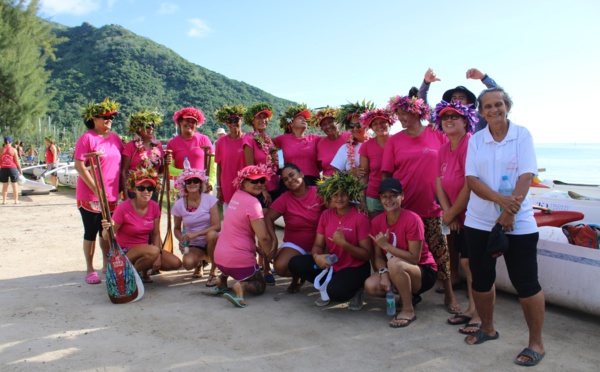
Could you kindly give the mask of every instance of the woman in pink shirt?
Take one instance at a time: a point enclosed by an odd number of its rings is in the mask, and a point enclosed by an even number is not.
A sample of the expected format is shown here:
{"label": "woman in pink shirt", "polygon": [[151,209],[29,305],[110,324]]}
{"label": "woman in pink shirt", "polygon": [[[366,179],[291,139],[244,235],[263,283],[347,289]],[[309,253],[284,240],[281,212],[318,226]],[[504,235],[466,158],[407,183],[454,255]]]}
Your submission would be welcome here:
{"label": "woman in pink shirt", "polygon": [[[139,273],[144,283],[153,283],[148,271],[156,272],[160,270],[166,271],[179,269],[182,265],[181,260],[170,252],[162,250],[160,231],[160,220],[161,212],[157,203],[151,199],[153,193],[160,184],[156,171],[152,168],[146,169],[142,167],[131,173],[128,181],[130,188],[135,190],[135,197],[122,202],[116,209],[112,217],[114,233],[118,244]],[[110,240],[109,230],[110,224],[107,220],[102,219],[102,235],[105,240]],[[151,244],[147,244],[149,235],[151,235]]]}
{"label": "woman in pink shirt", "polygon": [[314,119],[315,124],[321,128],[325,135],[319,142],[317,146],[317,158],[319,167],[322,171],[324,176],[331,176],[335,170],[331,163],[339,148],[345,144],[351,138],[351,133],[346,131],[340,133],[338,121],[336,123],[336,117],[338,113],[338,109],[327,106],[327,107],[316,112]]}
{"label": "woman in pink shirt", "polygon": [[400,294],[401,304],[401,310],[390,323],[391,328],[401,328],[406,327],[416,320],[413,302],[419,301],[420,294],[434,287],[437,275],[437,266],[424,238],[424,229],[423,222],[417,214],[408,210],[401,208],[403,197],[402,186],[400,182],[394,178],[387,178],[381,182],[379,189],[381,200],[386,213],[373,218],[371,238],[375,244],[374,264],[377,271],[365,281],[365,292],[374,297],[385,297],[388,292],[392,291]]}
{"label": "woman in pink shirt", "polygon": [[11,137],[4,137],[4,143],[1,156],[0,167],[0,181],[3,185],[2,194],[3,199],[2,204],[6,204],[6,200],[8,189],[9,178],[12,184],[13,196],[15,205],[19,203],[18,198],[17,180],[22,174],[21,166],[19,160],[18,151],[11,146],[13,141]]}
{"label": "woman in pink shirt", "polygon": [[205,122],[205,117],[201,110],[191,107],[187,107],[175,112],[173,119],[179,130],[180,134],[167,143],[167,149],[172,151],[167,157],[166,162],[167,166],[174,162],[174,168],[182,170],[184,167],[184,159],[187,158],[190,163],[190,168],[205,170],[205,152],[212,152],[213,150],[211,141],[206,135],[196,132],[197,128]]}
{"label": "woman in pink shirt", "polygon": [[363,210],[367,210],[371,219],[383,212],[383,207],[379,198],[379,185],[382,179],[381,174],[381,164],[385,146],[389,138],[389,130],[391,126],[395,121],[395,115],[386,109],[374,109],[363,113],[360,117],[361,124],[366,127],[371,128],[375,133],[376,137],[365,143],[359,150],[360,158],[360,163],[359,167],[364,170],[364,175],[361,180],[367,185],[366,194],[361,200]]}
{"label": "woman in pink shirt", "polygon": [[[450,140],[439,149],[438,159],[437,196],[443,211],[442,217],[444,224],[450,228],[451,232],[447,237],[451,257],[457,257],[460,253],[460,263],[466,274],[469,297],[469,304],[467,310],[448,319],[448,323],[452,325],[466,324],[458,330],[464,334],[473,333],[479,330],[481,320],[475,307],[472,292],[472,277],[469,265],[468,252],[464,235],[464,225],[466,208],[469,200],[470,192],[465,176],[465,165],[469,140],[478,120],[477,111],[470,104],[465,106],[459,101],[446,102],[442,100],[435,108],[433,119],[437,126],[438,130],[443,131]],[[451,276],[458,281],[458,265],[450,265],[454,269]]]}
{"label": "woman in pink shirt", "polygon": [[[119,201],[121,153],[123,149],[122,139],[116,134],[111,132],[112,122],[118,114],[119,103],[106,98],[102,103],[90,103],[83,110],[84,123],[89,130],[80,137],[76,143],[74,157],[75,165],[78,175],[76,191],[77,207],[81,215],[84,229],[83,250],[86,263],[86,282],[90,284],[97,284],[102,281],[93,268],[93,257],[96,245],[97,234],[102,230],[101,223],[102,215],[97,195],[101,192],[96,188],[94,180],[88,168],[90,159],[86,158],[85,154],[96,152],[101,152],[100,159],[100,167],[103,175],[110,212],[114,211]],[[105,272],[107,263],[106,259],[109,249],[109,241],[101,237],[100,242],[103,260],[103,272]]]}
{"label": "woman in pink shirt", "polygon": [[[370,229],[370,221],[367,216],[359,212],[350,201],[360,199],[365,185],[348,173],[334,173],[332,177],[327,177],[318,183],[318,194],[329,204],[329,208],[323,212],[319,220],[316,237],[310,255],[298,255],[291,258],[288,265],[289,270],[292,274],[310,282],[314,283],[317,277],[324,270],[333,270],[328,283],[315,302],[315,306],[325,306],[329,304],[329,299],[342,302],[350,300],[348,309],[354,311],[362,309],[362,295],[364,281],[369,277],[371,269],[369,261],[372,255],[372,243],[369,237]],[[334,255],[337,261],[331,262]]]}
{"label": "woman in pink shirt", "polygon": [[[264,220],[263,210],[257,197],[263,191],[265,183],[270,179],[271,171],[264,165],[257,166],[247,166],[238,172],[238,176],[234,181],[237,190],[231,199],[228,212],[224,217],[222,231],[218,240],[214,256],[215,262],[221,273],[217,278],[217,286],[213,288],[213,293],[225,295],[226,299],[238,307],[246,307],[247,305],[244,295],[245,291],[255,295],[264,293],[266,285],[262,272],[259,268],[256,259],[256,253],[270,261],[277,251],[272,248],[272,242]],[[232,288],[235,292],[235,297],[228,293],[227,279],[231,276],[236,280]]]}
{"label": "woman in pink shirt", "polygon": [[288,263],[292,257],[309,254],[314,244],[319,219],[325,207],[322,198],[317,195],[317,188],[313,186],[307,186],[304,180],[304,176],[299,168],[295,164],[287,163],[282,170],[281,179],[289,191],[282,194],[271,206],[266,213],[265,220],[273,242],[274,250],[279,245],[275,231],[274,221],[283,216],[285,224],[283,243],[279,249],[274,262],[274,267],[277,274],[282,277],[292,277],[292,281],[287,289],[287,293],[297,293],[302,285],[299,277],[294,277],[288,268]]}
{"label": "woman in pink shirt", "polygon": [[[155,130],[162,121],[162,113],[144,110],[129,116],[128,132],[134,134],[133,139],[126,144],[122,154],[121,169],[121,178],[123,194],[125,200],[135,195],[134,191],[128,189],[127,184],[129,173],[134,171],[139,167],[149,168],[150,167],[154,168],[158,174],[162,174],[164,170],[163,160],[163,152],[161,144],[154,136]],[[154,193],[152,199],[157,202],[158,193]]]}
{"label": "woman in pink shirt", "polygon": [[235,105],[221,107],[215,113],[217,122],[226,124],[229,130],[229,134],[216,141],[215,146],[215,162],[217,165],[217,197],[223,204],[223,212],[226,214],[229,202],[236,190],[232,182],[237,177],[237,172],[245,167],[244,146],[244,134],[242,131],[243,116],[246,111],[246,107]]}
{"label": "woman in pink shirt", "polygon": [[388,104],[388,110],[395,112],[404,129],[390,138],[387,143],[382,161],[382,171],[383,179],[393,177],[400,181],[403,186],[404,197],[403,206],[419,215],[423,220],[425,227],[425,238],[438,266],[438,275],[444,286],[445,292],[444,303],[448,312],[455,314],[460,312],[460,306],[456,300],[451,285],[449,252],[445,236],[442,233],[442,209],[436,201],[437,158],[439,149],[448,139],[440,132],[422,124],[422,120],[428,120],[430,116],[430,108],[422,99],[406,96],[396,96],[391,98]]}
{"label": "woman in pink shirt", "polygon": [[[302,171],[305,176],[305,182],[310,186],[314,186],[319,178],[320,170],[319,172],[317,157],[317,146],[321,138],[318,134],[306,134],[311,113],[304,103],[296,106],[291,106],[285,111],[280,120],[280,126],[284,130],[284,134],[279,136],[274,139],[276,146],[282,150],[284,159],[279,159],[279,161],[296,164]],[[280,188],[286,188],[281,183]],[[282,192],[287,190],[281,190]]]}

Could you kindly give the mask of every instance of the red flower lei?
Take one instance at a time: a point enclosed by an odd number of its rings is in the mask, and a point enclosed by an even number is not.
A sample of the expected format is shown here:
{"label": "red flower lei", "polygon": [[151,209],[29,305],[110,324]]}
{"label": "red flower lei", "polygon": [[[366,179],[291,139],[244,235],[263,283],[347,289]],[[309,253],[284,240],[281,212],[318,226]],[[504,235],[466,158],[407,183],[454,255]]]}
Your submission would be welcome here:
{"label": "red flower lei", "polygon": [[149,166],[156,167],[160,166],[162,161],[159,148],[160,144],[154,137],[151,140],[151,146],[150,157],[148,157],[144,144],[141,137],[136,134],[133,138],[136,148],[138,149],[139,155],[146,168]]}
{"label": "red flower lei", "polygon": [[252,131],[247,134],[253,137],[258,144],[266,155],[266,164],[267,168],[272,170],[276,174],[278,167],[277,163],[273,161],[273,154],[277,151],[276,147],[269,136],[265,133],[262,134],[256,131]]}
{"label": "red flower lei", "polygon": [[[351,165],[350,166],[350,169],[354,169],[359,165],[356,163],[355,154],[355,150],[356,146],[360,143],[353,137],[351,137],[346,144],[347,148],[347,164]],[[368,133],[364,133],[366,137],[363,143],[370,139],[370,135]]]}

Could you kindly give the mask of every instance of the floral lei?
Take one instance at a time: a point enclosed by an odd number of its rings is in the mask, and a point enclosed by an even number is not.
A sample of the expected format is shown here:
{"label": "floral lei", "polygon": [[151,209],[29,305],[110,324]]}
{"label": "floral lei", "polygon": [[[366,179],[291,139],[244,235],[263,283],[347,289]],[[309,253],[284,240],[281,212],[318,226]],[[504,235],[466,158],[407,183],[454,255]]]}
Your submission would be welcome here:
{"label": "floral lei", "polygon": [[[351,137],[346,144],[347,148],[347,163],[350,164],[350,169],[353,169],[357,167],[355,156],[355,149],[359,142],[353,137]],[[363,143],[370,139],[370,135],[368,133],[364,133],[366,137]]]}
{"label": "floral lei", "polygon": [[273,155],[277,150],[275,145],[269,136],[265,132],[262,136],[258,131],[252,131],[246,134],[252,136],[264,152],[266,156],[266,165],[268,169],[272,170],[272,172],[276,173],[278,169],[277,163],[273,161]]}
{"label": "floral lei", "polygon": [[135,145],[138,150],[140,158],[146,167],[151,166],[155,167],[160,166],[161,162],[162,162],[159,149],[160,143],[152,136],[151,143],[151,147],[152,147],[149,158],[147,154],[142,138],[136,134],[133,138]]}

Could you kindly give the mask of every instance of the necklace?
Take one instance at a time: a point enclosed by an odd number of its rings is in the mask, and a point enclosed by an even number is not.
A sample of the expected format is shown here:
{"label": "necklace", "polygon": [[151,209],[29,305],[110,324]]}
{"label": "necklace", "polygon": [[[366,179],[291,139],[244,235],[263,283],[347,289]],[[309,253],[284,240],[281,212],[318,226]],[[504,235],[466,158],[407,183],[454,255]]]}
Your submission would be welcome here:
{"label": "necklace", "polygon": [[192,204],[196,204],[195,202],[191,204],[190,203],[188,198],[187,195],[184,199],[185,203],[185,207],[187,212],[195,212],[198,208],[200,204],[200,200],[202,199],[198,199],[197,205],[193,206],[192,205]]}

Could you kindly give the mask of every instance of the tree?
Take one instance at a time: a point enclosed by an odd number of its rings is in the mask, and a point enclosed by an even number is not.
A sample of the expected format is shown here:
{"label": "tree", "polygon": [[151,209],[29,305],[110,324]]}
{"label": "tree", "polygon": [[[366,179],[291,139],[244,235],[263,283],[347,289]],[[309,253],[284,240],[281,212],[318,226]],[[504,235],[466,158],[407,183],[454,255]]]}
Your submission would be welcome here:
{"label": "tree", "polygon": [[48,59],[54,59],[54,46],[64,40],[56,37],[52,32],[52,25],[48,22],[37,17],[39,6],[39,0],[0,0],[0,131],[14,131],[19,129],[27,123],[37,122],[37,118],[45,114],[47,110],[47,104],[51,97],[47,90],[47,84],[50,73],[45,68],[45,64]]}

